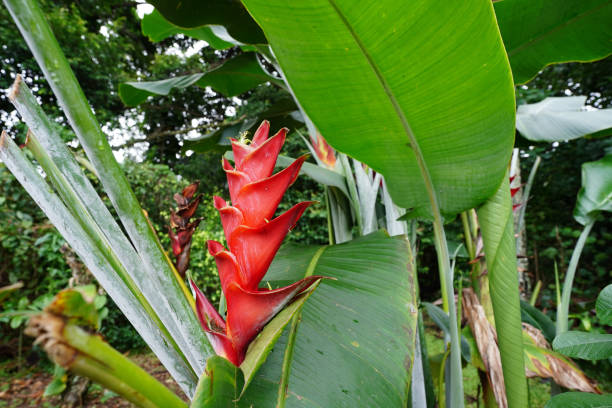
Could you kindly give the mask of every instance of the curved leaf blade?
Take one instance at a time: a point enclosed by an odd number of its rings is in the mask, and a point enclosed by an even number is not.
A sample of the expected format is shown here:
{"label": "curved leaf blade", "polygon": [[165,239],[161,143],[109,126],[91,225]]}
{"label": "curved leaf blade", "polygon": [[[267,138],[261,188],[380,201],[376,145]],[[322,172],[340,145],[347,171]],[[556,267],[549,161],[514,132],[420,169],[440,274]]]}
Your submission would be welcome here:
{"label": "curved leaf blade", "polygon": [[586,225],[590,222],[602,211],[612,211],[612,155],[608,155],[598,161],[585,163],[582,166],[582,187],[578,194],[576,205],[574,212],[574,217],[581,225]]}
{"label": "curved leaf blade", "polygon": [[612,53],[612,24],[612,0],[565,0],[561,2],[554,0],[505,0],[493,3],[499,26],[510,61],[515,82],[521,84],[529,81],[544,67],[549,64],[574,61],[589,62],[603,58]]}
{"label": "curved leaf blade", "polygon": [[209,86],[214,90],[228,97],[236,96],[266,82],[278,83],[280,81],[265,73],[257,61],[256,53],[245,53],[227,61],[222,65],[206,72],[174,77],[163,80],[153,81],[142,81],[126,82],[119,85],[119,95],[126,106],[135,106],[145,101],[150,95],[167,95],[174,89],[182,89],[195,84],[201,87]]}
{"label": "curved leaf blade", "polygon": [[[406,407],[416,331],[417,313],[413,272],[409,268],[406,240],[388,237],[381,231],[347,243],[328,247],[321,255],[313,274],[338,278],[334,281],[325,280],[305,303],[297,330],[288,379],[287,407],[302,406],[322,407],[359,406]],[[277,401],[287,339],[286,333],[280,339],[239,402],[239,406],[274,407]],[[266,278],[275,286],[303,277],[311,258],[319,248],[289,246],[281,249]]]}
{"label": "curved leaf blade", "polygon": [[245,44],[263,44],[267,43],[265,36],[259,27],[253,20],[240,1],[234,0],[225,1],[213,0],[202,1],[194,0],[184,0],[180,2],[169,0],[152,0],[150,3],[169,21],[177,26],[185,28],[195,28],[203,26],[223,26],[229,35],[234,39]]}
{"label": "curved leaf blade", "polygon": [[545,408],[608,408],[612,406],[612,394],[600,395],[590,393],[576,392],[567,392],[555,396],[547,402]]}
{"label": "curved leaf blade", "polygon": [[582,332],[578,331],[570,331],[561,334],[556,337],[553,342],[553,348],[557,351],[569,357],[593,360],[599,360],[612,357],[612,335],[606,334]]}
{"label": "curved leaf blade", "polygon": [[230,42],[225,41],[214,34],[211,28],[206,26],[190,29],[181,28],[169,22],[160,14],[158,10],[155,10],[151,13],[144,16],[141,22],[142,33],[148,37],[153,42],[159,42],[169,37],[179,34],[183,34],[190,37],[207,42],[212,47],[218,50],[221,50],[233,47],[235,45]]}
{"label": "curved leaf blade", "polygon": [[485,252],[486,263],[488,271],[490,292],[495,318],[495,324],[500,352],[508,402],[510,407],[521,407],[528,406],[527,399],[527,387],[523,360],[515,357],[524,354],[523,347],[516,254],[516,245],[513,228],[513,216],[508,177],[505,177],[496,194],[487,201],[478,211],[478,218],[481,228]]}
{"label": "curved leaf blade", "polygon": [[537,103],[521,105],[517,108],[516,126],[521,135],[531,141],[548,142],[571,140],[598,132],[600,137],[612,133],[612,109],[584,110],[585,96],[573,96],[571,97],[549,97]]}
{"label": "curved leaf blade", "polygon": [[[482,0],[466,3],[441,4],[430,0],[398,2],[392,0],[360,2],[358,7],[349,0],[300,2],[289,7],[281,0],[244,0],[245,6],[264,30],[282,69],[301,106],[333,147],[365,163],[384,175],[394,201],[400,206],[413,209],[412,216],[432,216],[431,197],[435,194],[442,212],[451,214],[476,206],[494,193],[503,176],[513,143],[514,113],[513,89],[509,68],[490,2]],[[482,104],[482,95],[486,95],[488,103]]]}
{"label": "curved leaf blade", "polygon": [[521,300],[520,302],[522,321],[530,324],[536,327],[542,331],[542,333],[548,342],[552,342],[556,334],[556,330],[555,323],[545,314],[527,302]]}

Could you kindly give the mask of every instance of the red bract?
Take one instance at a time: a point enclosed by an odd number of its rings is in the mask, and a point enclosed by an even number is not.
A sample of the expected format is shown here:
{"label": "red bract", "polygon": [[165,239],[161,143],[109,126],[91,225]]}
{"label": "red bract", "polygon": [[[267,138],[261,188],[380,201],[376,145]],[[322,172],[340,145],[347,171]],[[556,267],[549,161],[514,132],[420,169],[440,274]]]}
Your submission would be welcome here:
{"label": "red bract", "polygon": [[180,276],[184,277],[189,264],[191,241],[192,236],[202,219],[197,219],[191,223],[190,220],[194,215],[199,205],[201,198],[201,194],[194,198],[193,197],[199,185],[199,180],[183,188],[182,192],[174,195],[174,199],[178,206],[177,211],[171,211],[171,224],[168,229],[173,253],[176,259],[175,265]]}
{"label": "red bract", "polygon": [[219,197],[214,197],[214,204],[219,212],[229,250],[217,241],[208,241],[208,251],[215,259],[227,305],[227,319],[221,316],[191,280],[191,284],[196,294],[196,306],[198,317],[216,353],[226,358],[238,367],[243,361],[249,344],[267,323],[281,310],[297,296],[311,286],[322,277],[314,276],[303,279],[289,286],[273,290],[258,287],[287,233],[293,228],[304,211],[313,202],[301,202],[277,217],[273,217],[285,191],[297,178],[305,157],[298,158],[287,168],[272,175],[277,158],[285,139],[287,129],[283,129],[268,139],[269,123],[265,120],[255,133],[250,144],[232,140],[235,168],[224,158],[223,167],[227,175],[232,206]]}

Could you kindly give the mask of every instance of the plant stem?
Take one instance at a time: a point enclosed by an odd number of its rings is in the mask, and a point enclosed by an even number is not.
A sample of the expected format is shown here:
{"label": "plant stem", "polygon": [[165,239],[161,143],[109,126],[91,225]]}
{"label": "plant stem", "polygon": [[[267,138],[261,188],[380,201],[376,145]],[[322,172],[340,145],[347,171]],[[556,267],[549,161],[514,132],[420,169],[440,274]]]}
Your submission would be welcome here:
{"label": "plant stem", "polygon": [[520,234],[524,224],[524,219],[527,205],[531,189],[532,188],[537,171],[541,162],[541,157],[537,156],[528,176],[528,180],[523,191],[522,202],[521,208],[519,208],[519,213],[517,225],[517,229],[516,233]]}
{"label": "plant stem", "polygon": [[556,335],[558,335],[568,331],[568,324],[569,304],[571,300],[571,292],[575,275],[580,257],[589,234],[594,224],[595,220],[593,219],[585,225],[574,248],[564,280],[561,301],[557,309]]}
{"label": "plant stem", "polygon": [[206,357],[215,353],[203,333],[188,300],[190,295],[185,285],[176,279],[169,259],[158,246],[154,232],[147,221],[137,200],[113,154],[107,139],[100,127],[77,81],[48,24],[42,11],[35,0],[3,0],[39,65],[92,164],[98,173],[99,177],[150,277],[169,306],[169,315],[160,317],[165,320],[172,319],[180,332],[173,334],[195,372],[203,372]]}
{"label": "plant stem", "polygon": [[66,325],[63,330],[63,337],[68,345],[75,348],[79,353],[69,368],[79,374],[87,377],[122,396],[132,402],[143,407],[169,408],[176,407],[188,407],[180,398],[123,355],[115,350],[97,336],[91,335],[74,325]]}
{"label": "plant stem", "polygon": [[542,284],[542,280],[538,280],[534,289],[531,297],[529,302],[531,306],[535,306],[538,297],[541,289]]}

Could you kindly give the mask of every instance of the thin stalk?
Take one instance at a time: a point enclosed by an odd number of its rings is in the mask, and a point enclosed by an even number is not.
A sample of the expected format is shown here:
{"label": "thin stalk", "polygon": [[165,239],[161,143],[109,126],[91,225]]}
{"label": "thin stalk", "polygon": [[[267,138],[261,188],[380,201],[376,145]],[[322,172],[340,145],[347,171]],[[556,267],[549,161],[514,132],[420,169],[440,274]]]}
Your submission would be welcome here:
{"label": "thin stalk", "polygon": [[63,330],[63,339],[70,346],[75,348],[79,353],[69,368],[79,374],[87,377],[120,395],[139,406],[149,408],[171,408],[175,407],[182,408],[188,406],[180,398],[123,355],[112,348],[99,337],[88,333],[74,325],[66,325]]}
{"label": "thin stalk", "polygon": [[593,219],[585,225],[574,248],[564,280],[560,304],[558,305],[556,327],[556,335],[558,335],[568,331],[568,322],[569,304],[571,300],[571,293],[574,279],[580,257],[589,234],[594,224],[595,220]]}
{"label": "thin stalk", "polygon": [[352,170],[350,164],[346,155],[342,153],[338,153],[338,159],[341,165],[342,171],[345,177],[348,189],[350,195],[351,207],[354,212],[356,223],[357,221],[358,231],[361,233],[363,230],[362,226],[362,222],[361,207],[357,187]]}
{"label": "thin stalk", "polygon": [[[476,256],[475,242],[471,229],[468,212],[466,210],[460,214],[464,233],[464,238],[470,261],[474,261]],[[480,298],[480,270],[478,262],[473,262],[471,271],[470,275],[471,287]]]}
{"label": "thin stalk", "polygon": [[164,335],[164,340],[168,342],[182,358],[185,363],[190,366],[186,358],[168,330],[129,274],[111,247],[110,243],[77,194],[49,156],[33,133],[29,130],[25,146],[33,153],[39,164],[47,174],[66,205],[83,229],[117,275],[125,284],[138,301],[145,312]]}
{"label": "thin stalk", "polygon": [[330,203],[330,199],[329,195],[330,195],[329,187],[325,185],[325,201],[327,218],[328,234],[328,241],[329,245],[331,245],[335,244],[334,239],[334,234],[332,217]]}
{"label": "thin stalk", "polygon": [[539,295],[540,289],[541,291],[542,281],[540,280],[538,280],[534,289],[531,297],[529,302],[531,306],[535,306],[537,299]]}
{"label": "thin stalk", "polygon": [[87,101],[38,4],[33,0],[3,0],[43,72],[69,122],[74,130],[90,161],[95,168],[106,191],[152,280],[169,305],[170,315],[162,318],[173,319],[180,332],[174,335],[195,372],[203,372],[206,358],[214,353],[203,332],[192,309],[187,296],[172,271],[171,263],[165,253],[159,249],[154,233],[151,229],[133,192],[128,183],[124,173],[115,159],[107,139],[100,127]]}
{"label": "thin stalk", "polygon": [[537,171],[541,162],[541,157],[537,156],[528,176],[528,180],[523,191],[523,201],[521,206],[519,209],[519,213],[517,225],[517,229],[516,233],[520,234],[524,224],[524,219],[527,205],[531,189],[532,188]]}

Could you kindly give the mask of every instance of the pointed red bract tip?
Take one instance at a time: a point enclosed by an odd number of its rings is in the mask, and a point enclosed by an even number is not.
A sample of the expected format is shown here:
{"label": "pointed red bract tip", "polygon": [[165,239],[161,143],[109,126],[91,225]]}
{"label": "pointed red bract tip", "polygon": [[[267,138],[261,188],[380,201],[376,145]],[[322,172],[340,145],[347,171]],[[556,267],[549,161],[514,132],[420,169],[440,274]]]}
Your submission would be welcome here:
{"label": "pointed red bract tip", "polygon": [[270,125],[269,121],[265,120],[260,124],[260,125],[256,131],[255,131],[251,144],[252,145],[256,147],[260,145],[267,140],[269,133]]}

